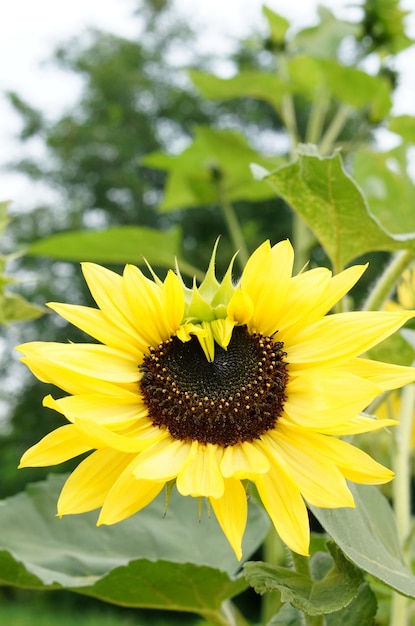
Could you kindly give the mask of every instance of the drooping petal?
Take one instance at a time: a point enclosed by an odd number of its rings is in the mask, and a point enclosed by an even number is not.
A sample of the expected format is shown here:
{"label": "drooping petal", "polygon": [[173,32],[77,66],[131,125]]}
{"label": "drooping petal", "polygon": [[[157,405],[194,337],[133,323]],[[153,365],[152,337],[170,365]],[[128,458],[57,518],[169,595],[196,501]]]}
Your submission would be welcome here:
{"label": "drooping petal", "polygon": [[304,428],[304,431],[308,433],[313,430],[326,435],[341,436],[353,435],[368,432],[373,432],[391,426],[396,426],[398,422],[392,419],[377,419],[367,415],[359,415],[351,418],[346,421],[338,423],[335,422],[331,423],[328,421],[324,424],[320,422],[315,428],[312,427],[308,429],[294,423],[284,412],[278,419],[279,425],[283,425],[290,428],[294,426],[299,429]]}
{"label": "drooping petal", "polygon": [[[258,476],[255,481],[260,497],[280,537],[289,548],[302,555],[309,555],[309,549],[310,534],[307,510],[297,486],[274,456],[270,457],[271,467],[270,472]],[[268,449],[268,445],[264,450]]]}
{"label": "drooping petal", "polygon": [[191,449],[186,461],[178,474],[176,483],[178,491],[183,495],[190,495],[194,497],[205,496],[203,497],[222,498],[224,491],[224,480],[219,468],[217,457],[217,446],[210,444],[202,445],[197,441],[193,441],[191,445]]}
{"label": "drooping petal", "polygon": [[82,434],[87,442],[94,448],[108,447],[121,452],[130,453],[136,453],[146,449],[154,443],[166,437],[166,434],[152,426],[151,422],[142,424],[134,429],[132,429],[124,435],[115,433],[111,430],[91,420],[83,419],[75,419],[74,424]]}
{"label": "drooping petal", "polygon": [[98,520],[97,525],[111,525],[121,521],[134,514],[149,504],[160,492],[164,486],[164,482],[156,482],[148,480],[137,479],[134,474],[136,459],[134,459],[119,476],[112,486],[105,498]]}
{"label": "drooping petal", "polygon": [[130,455],[106,448],[106,449],[97,450],[79,464],[69,477],[65,483],[58,500],[58,515],[82,513],[96,509],[102,505],[111,487],[125,468],[131,461],[134,455]]}
{"label": "drooping petal", "polygon": [[268,442],[270,453],[287,471],[305,499],[311,504],[320,507],[354,507],[353,497],[342,474],[336,465],[330,458],[326,458],[319,448],[314,448],[309,442],[308,434],[303,435],[296,429],[290,430],[282,426],[262,438]]}
{"label": "drooping petal", "polygon": [[59,464],[90,450],[91,446],[87,443],[80,433],[72,424],[68,424],[56,429],[42,438],[39,442],[28,449],[23,455],[20,461],[19,468],[28,467],[36,467],[49,466]]}
{"label": "drooping petal", "polygon": [[227,478],[224,482],[224,492],[221,498],[210,497],[210,502],[220,525],[223,531],[234,551],[238,560],[242,559],[242,540],[246,525],[248,508],[247,505],[247,498],[245,490],[240,481],[232,478]]}
{"label": "drooping petal", "polygon": [[170,436],[161,440],[140,454],[137,459],[133,474],[137,478],[152,481],[160,481],[164,483],[175,478],[181,470],[187,459],[190,453],[192,444],[173,439]]}
{"label": "drooping petal", "polygon": [[248,442],[241,443],[225,448],[220,466],[221,473],[224,477],[228,478],[232,477],[236,479],[254,479],[256,475],[266,473],[269,469],[269,461],[256,444]]}

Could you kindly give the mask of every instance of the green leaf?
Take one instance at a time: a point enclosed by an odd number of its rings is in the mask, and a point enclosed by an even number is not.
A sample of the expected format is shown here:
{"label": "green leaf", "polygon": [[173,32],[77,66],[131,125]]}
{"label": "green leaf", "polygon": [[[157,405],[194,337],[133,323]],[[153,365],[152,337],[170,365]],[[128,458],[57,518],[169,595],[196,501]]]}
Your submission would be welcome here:
{"label": "green leaf", "polygon": [[358,151],[354,159],[354,177],[364,192],[371,212],[390,233],[413,233],[415,228],[414,217],[415,195],[415,186],[408,173],[407,152],[404,146],[385,152],[376,152],[367,148]]}
{"label": "green leaf", "polygon": [[[97,513],[69,516],[59,520],[56,516],[56,502],[65,477],[52,475],[44,482],[30,485],[25,492],[2,501],[0,510],[0,583],[9,585],[36,588],[67,588],[108,601],[126,605],[191,611],[216,610],[221,602],[243,590],[248,584],[240,577],[235,577],[241,565],[236,559],[216,520],[205,510],[199,522],[197,499],[182,497],[173,489],[166,516],[162,515],[165,507],[164,493],[139,513],[116,525],[95,527]],[[247,559],[262,542],[269,528],[269,520],[261,508],[250,501],[248,526],[243,545],[244,555]]]}
{"label": "green leaf", "polygon": [[332,613],[326,616],[326,626],[349,626],[353,624],[360,626],[374,626],[374,621],[377,611],[377,601],[375,596],[368,583],[364,582],[361,586],[357,596],[343,609],[337,612]]}
{"label": "green leaf", "polygon": [[181,233],[179,228],[175,228],[168,231],[161,231],[144,227],[126,226],[112,228],[102,231],[76,231],[59,233],[33,243],[28,249],[28,253],[35,256],[47,256],[57,259],[72,261],[87,261],[123,264],[127,263],[144,264],[144,258],[154,266],[167,267],[173,267],[175,257],[179,256],[181,244]]}
{"label": "green leaf", "polygon": [[354,564],[402,594],[415,598],[415,577],[407,568],[404,563],[400,548],[394,515],[387,500],[376,487],[349,484],[354,497],[356,508],[321,509],[313,506],[309,507],[320,523],[345,554]]}
{"label": "green leaf", "polygon": [[291,87],[278,76],[274,74],[251,70],[242,71],[234,77],[228,79],[224,79],[196,70],[190,70],[189,75],[194,84],[205,98],[213,100],[230,100],[238,98],[252,98],[261,100],[269,103],[274,109],[278,110],[282,99],[286,93],[291,91]]}
{"label": "green leaf", "polygon": [[263,5],[262,9],[265,16],[267,20],[271,35],[272,42],[278,46],[282,46],[284,42],[286,33],[291,23],[284,17],[279,15],[272,10],[268,6]]}
{"label": "green leaf", "polygon": [[144,158],[143,163],[147,166],[167,170],[169,174],[161,207],[165,211],[211,204],[220,204],[222,200],[231,201],[243,200],[258,201],[271,197],[270,190],[264,182],[252,179],[249,168],[250,163],[259,159],[258,163],[268,165],[277,162],[273,159],[265,158],[250,147],[242,136],[234,132],[223,130],[217,130],[198,126],[195,131],[195,137],[193,143],[179,155],[173,156],[162,153],[153,153]]}
{"label": "green leaf", "polygon": [[389,120],[389,130],[398,134],[401,135],[404,140],[409,143],[415,143],[415,117],[410,115],[403,115],[394,117]]}
{"label": "green leaf", "polygon": [[334,612],[348,605],[357,594],[362,581],[362,573],[350,563],[333,543],[329,547],[332,557],[332,567],[321,580],[314,580],[306,575],[295,572],[286,568],[265,563],[250,562],[244,565],[245,575],[250,583],[258,593],[262,594],[277,589],[281,592],[281,602],[289,602],[297,609],[310,615],[320,615]]}
{"label": "green leaf", "polygon": [[296,212],[302,216],[326,251],[337,272],[359,255],[376,250],[392,251],[406,249],[415,251],[415,233],[401,235],[389,233],[370,212],[364,197],[357,185],[344,168],[339,154],[326,158],[322,158],[313,152],[314,148],[309,146],[301,146],[295,161],[276,170],[268,175],[267,179],[280,195]]}
{"label": "green leaf", "polygon": [[304,55],[297,55],[289,61],[288,67],[295,91],[302,93],[310,98],[314,97],[316,91],[324,85],[333,97],[355,109],[368,109],[372,120],[377,121],[381,120],[389,113],[392,104],[390,83],[382,77],[374,76],[354,67],[344,65],[333,59],[321,59]]}
{"label": "green leaf", "polygon": [[358,23],[352,23],[338,19],[326,6],[318,6],[317,10],[321,22],[315,26],[305,28],[297,33],[292,42],[291,46],[296,50],[304,51],[311,56],[319,58],[331,58],[336,57],[339,46],[345,37],[356,37],[359,31],[359,27]]}
{"label": "green leaf", "polygon": [[9,292],[7,293],[0,294],[0,323],[6,324],[10,322],[25,321],[37,318],[44,314],[44,309],[38,306],[31,304],[18,294]]}
{"label": "green leaf", "polygon": [[177,611],[185,611],[203,614],[220,610],[222,603],[226,600],[242,592],[248,586],[242,576],[232,579],[228,573],[210,567],[186,563],[179,564],[172,562],[161,560],[155,563],[149,560],[141,559],[132,561],[128,565],[114,569],[93,585],[88,587],[76,588],[75,591],[100,599],[104,601],[131,607],[161,609]]}

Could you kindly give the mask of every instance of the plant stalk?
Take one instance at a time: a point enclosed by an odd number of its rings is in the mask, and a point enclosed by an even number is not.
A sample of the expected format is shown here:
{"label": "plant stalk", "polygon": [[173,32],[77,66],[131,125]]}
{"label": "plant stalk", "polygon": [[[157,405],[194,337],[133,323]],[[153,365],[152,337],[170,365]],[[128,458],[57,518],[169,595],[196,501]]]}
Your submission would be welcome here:
{"label": "plant stalk", "polygon": [[232,203],[228,199],[220,181],[217,183],[218,199],[223,210],[229,234],[231,238],[235,250],[240,250],[236,260],[239,264],[241,270],[243,270],[249,257],[249,253],[242,230]]}
{"label": "plant stalk", "polygon": [[[400,423],[397,427],[396,434],[395,477],[393,484],[393,499],[399,537],[405,560],[409,566],[410,556],[406,544],[411,528],[411,514],[410,491],[411,472],[410,467],[411,444],[415,401],[415,383],[404,388],[401,397]],[[392,597],[391,618],[390,626],[406,626],[408,622],[408,615],[409,603],[406,597],[394,592]]]}
{"label": "plant stalk", "polygon": [[330,124],[326,130],[318,146],[319,152],[322,156],[326,156],[332,153],[336,141],[339,135],[347,121],[351,111],[351,108],[347,105],[343,104],[338,109]]}
{"label": "plant stalk", "polygon": [[374,286],[363,306],[362,310],[368,311],[381,309],[383,305],[389,297],[399,278],[415,257],[414,253],[409,251],[402,251],[395,254]]}

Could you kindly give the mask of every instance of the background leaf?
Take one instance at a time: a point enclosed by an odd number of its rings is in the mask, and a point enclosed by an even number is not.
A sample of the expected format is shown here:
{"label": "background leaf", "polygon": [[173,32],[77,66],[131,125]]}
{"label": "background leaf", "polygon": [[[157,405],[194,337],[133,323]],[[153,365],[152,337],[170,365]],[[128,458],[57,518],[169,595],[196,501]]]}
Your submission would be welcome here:
{"label": "background leaf", "polygon": [[28,249],[29,254],[37,256],[48,256],[56,259],[72,261],[89,261],[111,263],[134,263],[143,266],[145,257],[152,265],[164,267],[172,267],[175,257],[179,257],[181,246],[181,233],[179,228],[175,228],[168,231],[161,231],[144,227],[130,226],[112,227],[102,231],[74,231],[54,234],[50,237],[36,241]]}
{"label": "background leaf", "polygon": [[360,626],[373,626],[375,617],[377,612],[377,601],[375,595],[366,581],[361,586],[358,594],[344,609],[330,614],[326,616],[326,626],[349,626],[353,624]]}
{"label": "background leaf", "polygon": [[399,543],[394,515],[387,500],[376,487],[350,484],[350,488],[354,497],[356,508],[321,509],[313,506],[309,507],[322,526],[346,555],[354,564],[402,594],[415,598],[415,577],[407,568],[404,563]]}
{"label": "background leaf", "polygon": [[[56,516],[56,501],[65,477],[52,475],[46,481],[30,485],[26,492],[2,501],[0,510],[0,578],[5,585],[54,588],[61,586],[81,591],[90,595],[113,592],[115,597],[109,601],[124,603],[135,593],[141,566],[128,564],[139,560],[149,578],[161,576],[159,585],[162,590],[162,574],[171,577],[173,571],[184,580],[191,579],[202,585],[203,576],[197,573],[198,567],[204,567],[213,591],[216,583],[223,585],[227,592],[238,593],[245,584],[232,581],[240,567],[216,520],[205,510],[199,522],[197,499],[181,497],[174,489],[166,516],[162,516],[165,504],[163,494],[138,514],[116,525],[96,527],[97,513],[65,517],[59,520]],[[262,542],[269,527],[269,520],[261,508],[251,500],[249,507],[249,522],[243,545],[244,557],[248,558]],[[107,575],[118,567],[119,573],[112,572],[109,584],[105,582]],[[197,592],[208,602],[203,586]],[[157,575],[159,560],[165,563]],[[119,574],[123,583],[116,582]],[[150,601],[156,603],[154,594]],[[222,592],[215,590],[215,597]]]}
{"label": "background leaf", "polygon": [[[348,605],[357,594],[362,581],[362,573],[346,559],[336,545],[330,543],[329,547],[331,554],[331,567],[322,579],[315,580],[303,574],[278,566],[267,563],[255,562],[246,563],[244,567],[245,575],[247,579],[257,592],[262,594],[277,589],[281,592],[281,602],[289,602],[299,611],[312,615],[320,615],[334,612]],[[313,559],[318,558],[320,555],[314,555]]]}
{"label": "background leaf", "polygon": [[153,153],[144,158],[142,162],[145,166],[167,170],[169,174],[161,207],[165,211],[221,203],[223,197],[228,201],[246,200],[255,201],[266,199],[271,196],[269,188],[264,182],[253,179],[249,169],[250,163],[255,160],[264,165],[276,164],[277,160],[264,157],[249,146],[244,137],[232,131],[214,129],[203,127],[196,127],[193,143],[180,154],[176,156],[160,153]]}
{"label": "background leaf", "polygon": [[415,251],[415,232],[403,235],[392,235],[386,231],[369,211],[362,193],[354,181],[344,169],[340,155],[324,158],[312,153],[312,147],[302,146],[295,161],[278,169],[267,176],[269,182],[289,205],[302,216],[326,251],[337,272],[355,258],[370,251],[381,250],[393,251],[405,248]]}

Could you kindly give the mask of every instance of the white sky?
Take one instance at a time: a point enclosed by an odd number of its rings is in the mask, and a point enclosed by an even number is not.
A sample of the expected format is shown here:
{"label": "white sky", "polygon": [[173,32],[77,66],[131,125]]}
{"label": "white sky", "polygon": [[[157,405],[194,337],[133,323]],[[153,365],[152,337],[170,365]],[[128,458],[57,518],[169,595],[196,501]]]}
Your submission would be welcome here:
{"label": "white sky", "polygon": [[[54,117],[74,102],[79,91],[80,81],[66,73],[60,72],[47,61],[58,44],[82,32],[89,26],[95,27],[132,38],[136,35],[137,25],[130,17],[139,0],[71,0],[65,3],[54,0],[0,0],[0,167],[11,158],[24,157],[24,147],[13,139],[19,128],[19,119],[6,102],[2,94],[7,90],[15,90],[30,103]],[[200,31],[199,45],[203,50],[227,48],[233,38],[252,33],[253,27],[260,28],[264,23],[261,11],[263,0],[175,0],[177,8],[183,16],[190,16],[191,23]],[[408,112],[415,116],[415,47],[408,53],[401,55],[400,68],[404,77],[397,113]],[[266,5],[302,26],[309,25],[315,14],[317,0],[268,0]],[[0,172],[0,199],[11,198],[18,204],[29,194],[29,204],[34,201],[32,196],[44,193],[29,181],[24,182],[21,177]],[[324,4],[344,16],[353,16],[352,9],[346,9],[346,5],[356,4],[351,0],[322,0]],[[415,19],[414,0],[405,0],[404,6],[413,10],[411,17],[411,35],[415,38]]]}

